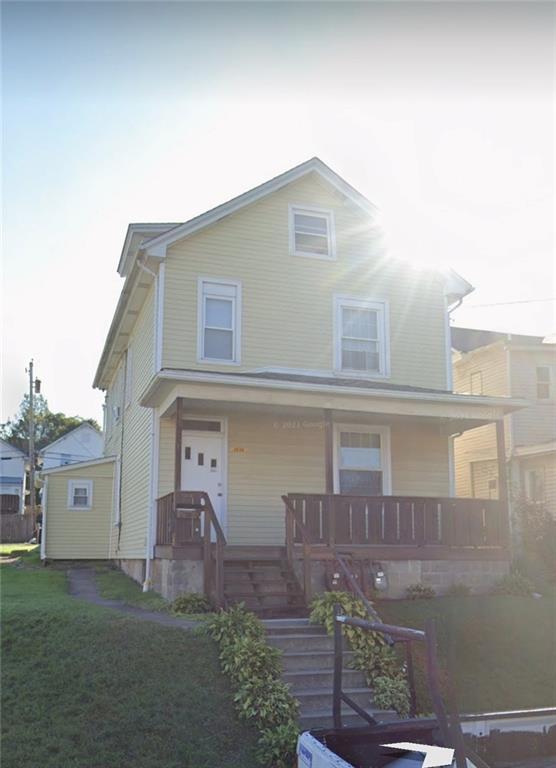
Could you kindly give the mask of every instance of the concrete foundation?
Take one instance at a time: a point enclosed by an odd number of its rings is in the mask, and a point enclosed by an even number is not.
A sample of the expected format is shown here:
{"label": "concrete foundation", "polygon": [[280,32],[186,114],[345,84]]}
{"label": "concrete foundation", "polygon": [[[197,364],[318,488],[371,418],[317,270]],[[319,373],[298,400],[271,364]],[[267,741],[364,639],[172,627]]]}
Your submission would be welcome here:
{"label": "concrete foundation", "polygon": [[493,585],[497,581],[509,573],[509,562],[505,561],[475,560],[470,561],[462,560],[409,560],[405,561],[381,561],[388,578],[388,589],[380,594],[387,598],[405,598],[407,587],[419,583],[433,588],[438,595],[445,594],[453,585],[464,584],[470,588],[473,593],[480,593],[487,592]]}
{"label": "concrete foundation", "polygon": [[155,558],[152,562],[152,588],[168,600],[173,600],[180,594],[185,592],[202,594],[204,589],[203,562],[199,560],[175,560]]}
{"label": "concrete foundation", "polygon": [[127,575],[140,584],[143,584],[145,576],[145,560],[141,559],[120,559],[117,563],[119,568]]}

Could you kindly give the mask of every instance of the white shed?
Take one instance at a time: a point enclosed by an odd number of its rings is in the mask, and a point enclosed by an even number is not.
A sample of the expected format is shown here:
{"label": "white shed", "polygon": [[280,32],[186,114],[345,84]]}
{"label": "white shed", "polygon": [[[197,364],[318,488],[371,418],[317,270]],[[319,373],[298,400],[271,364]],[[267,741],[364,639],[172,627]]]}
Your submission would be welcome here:
{"label": "white shed", "polygon": [[39,453],[39,457],[42,461],[42,469],[46,470],[66,465],[88,461],[102,457],[103,453],[103,438],[101,433],[88,423],[84,422],[74,429],[42,449]]}

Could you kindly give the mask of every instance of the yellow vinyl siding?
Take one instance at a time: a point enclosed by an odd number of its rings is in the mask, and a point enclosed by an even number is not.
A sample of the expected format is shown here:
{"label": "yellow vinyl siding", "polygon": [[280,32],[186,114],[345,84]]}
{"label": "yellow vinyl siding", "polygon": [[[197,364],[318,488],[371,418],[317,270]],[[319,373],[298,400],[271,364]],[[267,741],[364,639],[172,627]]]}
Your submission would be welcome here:
{"label": "yellow vinyl siding", "polygon": [[[228,413],[228,543],[245,545],[254,544],[284,545],[284,513],[280,495],[290,492],[325,492],[323,421],[320,412],[302,417],[282,413],[275,415],[258,412]],[[399,495],[448,495],[448,441],[435,427],[409,421],[404,424],[396,424],[391,427],[392,492]],[[173,490],[174,454],[174,423],[168,419],[161,422],[160,445],[159,495]],[[341,420],[361,424],[361,418]]]}
{"label": "yellow vinyl siding", "polygon": [[556,397],[541,400],[537,399],[537,385],[536,368],[542,366],[552,367],[552,379],[553,383],[552,392],[556,390],[554,379],[556,375],[556,354],[554,349],[543,352],[511,352],[511,366],[512,394],[517,397],[524,397],[530,401],[531,405],[525,409],[512,415],[514,442],[515,447],[536,444],[556,440]]}
{"label": "yellow vinyl siding", "polygon": [[[48,481],[46,517],[46,559],[104,559],[109,557],[109,549],[113,517],[115,462],[106,462],[81,468],[75,467],[48,475]],[[92,509],[68,509],[68,485],[71,480],[92,480]]]}
{"label": "yellow vinyl siding", "polygon": [[[378,231],[361,211],[345,201],[326,184],[312,176],[302,179],[207,228],[169,247],[166,260],[163,335],[163,367],[235,371],[269,366],[330,372],[334,366],[333,333],[333,298],[335,293],[363,299],[387,299],[390,309],[390,338],[391,382],[433,388],[446,388],[444,308],[443,288],[439,279],[432,274],[413,270],[385,256]],[[242,334],[241,367],[197,362],[197,289],[199,277],[236,280],[242,282]],[[299,204],[334,210],[338,260],[330,261],[289,255],[288,236],[288,204]]]}
{"label": "yellow vinyl siding", "polygon": [[131,378],[132,396],[130,405],[123,410],[122,472],[121,485],[121,517],[122,525],[118,548],[113,551],[116,558],[144,558],[146,553],[151,474],[152,414],[152,409],[139,406],[138,397],[153,375],[154,367],[154,289],[150,289],[136,322],[129,342],[132,352],[132,374]]}

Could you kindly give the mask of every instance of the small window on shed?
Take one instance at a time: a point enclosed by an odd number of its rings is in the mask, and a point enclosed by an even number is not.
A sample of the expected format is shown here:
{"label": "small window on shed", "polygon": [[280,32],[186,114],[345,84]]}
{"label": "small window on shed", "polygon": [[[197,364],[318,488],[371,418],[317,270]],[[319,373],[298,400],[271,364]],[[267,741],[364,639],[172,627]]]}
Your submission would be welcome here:
{"label": "small window on shed", "polygon": [[91,509],[92,505],[92,498],[93,484],[92,480],[70,480],[68,483],[68,508],[73,509],[82,509],[84,510]]}

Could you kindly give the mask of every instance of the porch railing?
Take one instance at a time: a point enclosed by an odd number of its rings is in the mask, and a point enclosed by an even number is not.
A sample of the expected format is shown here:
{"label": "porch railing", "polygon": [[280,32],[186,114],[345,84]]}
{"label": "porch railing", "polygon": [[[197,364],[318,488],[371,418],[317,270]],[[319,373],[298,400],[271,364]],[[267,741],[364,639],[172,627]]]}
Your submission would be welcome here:
{"label": "porch railing", "polygon": [[427,559],[434,557],[492,556],[493,550],[503,551],[507,549],[509,537],[506,505],[502,501],[461,498],[417,497],[394,496],[374,497],[333,494],[308,494],[292,493],[282,497],[285,507],[285,523],[286,553],[291,565],[301,554],[305,597],[308,602],[312,594],[312,560],[324,557],[338,558],[341,553],[368,559],[385,558]]}
{"label": "porch railing", "polygon": [[219,608],[224,606],[224,581],[223,572],[224,550],[226,539],[215,512],[208,494],[202,491],[180,491],[167,494],[157,500],[157,545],[179,547],[194,544],[201,545],[203,556],[204,588],[205,593]]}

